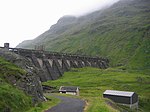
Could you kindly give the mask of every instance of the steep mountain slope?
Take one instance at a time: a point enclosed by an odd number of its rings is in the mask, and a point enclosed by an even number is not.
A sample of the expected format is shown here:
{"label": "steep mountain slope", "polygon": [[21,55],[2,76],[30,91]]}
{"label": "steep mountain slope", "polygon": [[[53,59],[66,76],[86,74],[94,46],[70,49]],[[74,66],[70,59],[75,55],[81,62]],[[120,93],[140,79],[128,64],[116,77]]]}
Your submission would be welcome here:
{"label": "steep mountain slope", "polygon": [[131,68],[142,69],[147,69],[150,65],[150,6],[150,0],[122,0],[110,7],[78,18],[71,16],[67,16],[60,18],[56,24],[54,25],[47,31],[35,39],[27,42],[26,41],[18,45],[17,47],[30,48],[34,48],[35,45],[41,45],[39,44],[45,45],[46,49],[47,50],[61,52],[75,53],[80,54],[95,55],[108,57],[111,61],[111,65],[127,65]]}

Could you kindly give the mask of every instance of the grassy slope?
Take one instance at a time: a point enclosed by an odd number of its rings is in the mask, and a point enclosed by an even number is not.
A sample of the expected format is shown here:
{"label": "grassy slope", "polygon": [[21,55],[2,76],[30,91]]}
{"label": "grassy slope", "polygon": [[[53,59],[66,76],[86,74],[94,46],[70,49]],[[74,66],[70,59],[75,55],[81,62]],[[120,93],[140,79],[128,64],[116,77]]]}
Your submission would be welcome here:
{"label": "grassy slope", "polygon": [[[84,53],[90,55],[98,55],[107,56],[110,60],[111,58],[111,63],[112,65],[121,64],[133,64],[129,67],[135,67],[139,65],[139,63],[143,64],[140,67],[144,69],[146,65],[147,67],[150,65],[144,62],[145,57],[149,57],[150,52],[149,47],[150,49],[150,44],[144,44],[146,43],[150,43],[150,38],[149,40],[150,34],[149,32],[150,26],[147,24],[150,23],[150,14],[144,11],[150,9],[148,8],[147,8],[146,4],[140,4],[136,3],[135,6],[132,3],[133,6],[126,5],[122,5],[108,9],[108,10],[104,11],[104,14],[98,17],[95,21],[91,21],[91,22],[88,26],[87,24],[85,30],[81,31],[82,32],[72,36],[72,32],[68,35],[64,37],[48,42],[53,44],[47,44],[51,50],[63,52],[82,53],[80,54]],[[143,58],[139,56],[140,60],[136,60],[136,56],[143,54]],[[144,5],[145,9],[140,8]],[[147,53],[143,53],[142,51],[147,51]],[[127,63],[131,61],[133,63]],[[149,62],[147,63],[150,63],[150,59]]]}
{"label": "grassy slope", "polygon": [[31,98],[29,96],[25,95],[25,93],[23,91],[19,90],[14,86],[9,83],[7,79],[5,79],[6,75],[15,75],[15,76],[19,75],[24,74],[24,71],[12,64],[8,62],[1,58],[0,59],[0,111],[3,112],[7,108],[8,108],[13,112],[17,112],[21,110],[23,111],[21,112],[23,112],[30,108],[31,104]]}
{"label": "grassy slope", "polygon": [[12,75],[16,76],[17,78],[20,75],[24,75],[25,73],[25,71],[19,68],[15,65],[7,61],[0,57],[0,112],[4,112],[8,109],[10,109],[11,112],[29,112],[40,112],[45,110],[59,103],[60,101],[58,99],[54,98],[51,97],[46,95],[47,98],[50,99],[49,101],[40,103],[34,107],[33,106],[31,101],[32,101],[31,97],[27,95],[22,91],[18,89],[14,86],[8,81],[7,76]]}
{"label": "grassy slope", "polygon": [[46,98],[51,99],[49,100],[48,101],[39,103],[37,106],[31,108],[30,110],[26,111],[27,112],[45,112],[43,111],[47,110],[56,105],[61,102],[60,101],[60,100],[51,96],[48,96],[48,94],[45,94]]}
{"label": "grassy slope", "polygon": [[150,84],[149,86],[150,80],[150,76],[145,74],[125,71],[121,69],[117,68],[115,69],[111,68],[104,70],[93,68],[82,68],[80,69],[72,69],[72,71],[68,72],[65,73],[63,77],[58,80],[45,82],[45,84],[47,84],[53,86],[57,86],[58,88],[61,86],[79,86],[80,88],[80,96],[84,99],[88,100],[89,105],[88,108],[87,112],[113,112],[117,111],[112,108],[105,103],[105,99],[102,96],[103,92],[107,89],[121,90],[126,91],[133,91],[139,94],[140,101],[139,106],[140,110],[146,112],[148,112],[150,109],[150,103],[149,105],[150,97]]}
{"label": "grassy slope", "polygon": [[78,18],[74,24],[75,25],[69,26],[64,24],[66,29],[63,33],[63,30],[62,26],[58,24],[55,25],[57,30],[62,33],[52,33],[53,29],[49,30],[28,44],[24,45],[24,47],[32,46],[34,48],[33,44],[45,44],[47,50],[53,51],[64,52],[75,53],[82,54],[103,56],[108,57],[111,61],[111,65],[127,65],[128,68],[135,69],[147,69],[150,65],[149,55],[150,53],[150,25],[149,26],[150,20],[150,12],[149,14],[150,6],[149,8],[150,2],[147,0],[136,0],[128,2],[124,2],[124,1],[120,2],[109,8],[104,10],[95,12],[91,14]]}

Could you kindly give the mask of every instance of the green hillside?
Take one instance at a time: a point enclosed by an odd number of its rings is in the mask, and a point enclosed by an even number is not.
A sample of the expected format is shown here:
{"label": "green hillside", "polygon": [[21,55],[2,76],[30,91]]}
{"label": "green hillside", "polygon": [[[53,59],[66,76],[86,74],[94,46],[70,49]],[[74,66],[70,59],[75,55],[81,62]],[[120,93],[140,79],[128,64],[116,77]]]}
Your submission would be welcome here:
{"label": "green hillside", "polygon": [[[69,72],[66,72],[63,77],[57,80],[53,81],[44,82],[44,84],[57,87],[59,89],[60,86],[78,86],[80,89],[80,97],[85,100],[87,101],[88,107],[86,111],[84,112],[127,112],[125,111],[131,112],[131,110],[129,110],[129,108],[116,105],[107,100],[103,98],[103,92],[108,89],[126,91],[132,91],[136,92],[139,96],[139,111],[137,112],[149,112],[150,108],[150,102],[149,104],[150,98],[150,76],[142,73],[133,73],[126,70],[122,70],[121,68],[111,68],[104,70],[99,69],[95,68],[83,68],[79,69],[73,69]],[[133,112],[136,112],[136,110],[133,110]]]}
{"label": "green hillside", "polygon": [[10,76],[8,75],[14,75],[16,77],[20,75],[23,75],[24,73],[24,71],[13,64],[8,62],[2,58],[0,56],[0,112],[20,112],[20,109],[23,112],[24,112],[30,108],[31,106],[31,97],[27,96],[24,92],[18,89],[14,86],[11,83],[8,77]]}
{"label": "green hillside", "polygon": [[27,95],[26,93],[17,87],[12,83],[14,83],[13,80],[15,81],[15,79],[11,79],[13,76],[18,79],[19,79],[21,75],[25,75],[26,74],[24,70],[9,62],[4,59],[5,58],[0,57],[0,112],[41,112],[45,110],[50,108],[50,107],[54,106],[60,102],[60,100],[46,95],[44,96],[49,99],[45,102],[39,102],[35,104],[34,103],[32,99],[32,96]]}
{"label": "green hillside", "polygon": [[34,48],[35,45],[39,45],[41,44],[46,46],[46,50],[58,52],[65,52],[70,53],[83,54],[95,56],[101,56],[108,57],[112,66],[124,65],[128,68],[132,69],[145,70],[149,69],[150,63],[150,6],[150,0],[122,0],[110,7],[109,8],[98,11],[92,13],[81,17],[65,16],[59,19],[60,20],[47,31],[35,39],[31,40],[25,41],[16,47],[30,48]]}

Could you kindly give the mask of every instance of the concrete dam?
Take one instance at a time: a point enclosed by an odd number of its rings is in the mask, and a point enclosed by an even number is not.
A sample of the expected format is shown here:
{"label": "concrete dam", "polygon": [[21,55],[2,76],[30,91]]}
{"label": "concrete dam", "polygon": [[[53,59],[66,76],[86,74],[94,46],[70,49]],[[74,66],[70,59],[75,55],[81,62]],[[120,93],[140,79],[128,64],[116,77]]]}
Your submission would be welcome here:
{"label": "concrete dam", "polygon": [[40,73],[39,77],[42,82],[49,80],[55,80],[62,76],[64,72],[68,71],[72,68],[93,67],[104,69],[108,68],[109,62],[109,60],[105,58],[99,57],[93,57],[81,55],[69,54],[55,52],[51,52],[42,50],[34,50],[18,48],[9,48],[9,45],[6,44],[7,45],[3,45],[5,46],[0,48],[8,49],[10,51],[20,55],[26,58],[31,61]]}

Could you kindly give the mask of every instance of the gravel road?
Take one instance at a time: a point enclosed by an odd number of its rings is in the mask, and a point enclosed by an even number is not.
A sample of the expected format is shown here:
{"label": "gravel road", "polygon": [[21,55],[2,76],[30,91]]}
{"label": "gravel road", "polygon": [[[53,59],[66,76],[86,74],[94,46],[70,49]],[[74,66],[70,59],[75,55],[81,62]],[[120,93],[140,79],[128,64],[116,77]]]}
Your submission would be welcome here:
{"label": "gravel road", "polygon": [[83,112],[84,106],[85,106],[85,102],[79,99],[75,98],[66,97],[62,96],[55,96],[54,94],[54,97],[59,98],[61,101],[62,102],[57,105],[46,111],[44,112]]}

